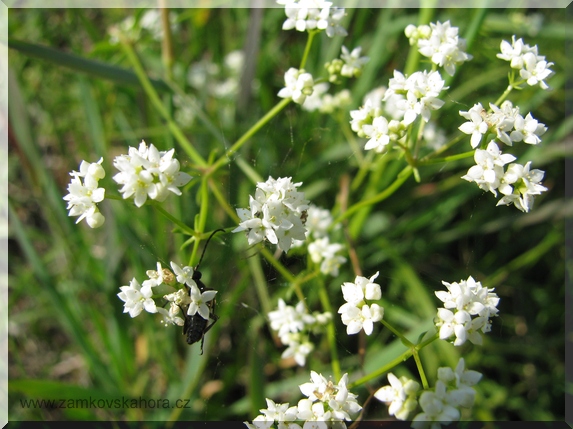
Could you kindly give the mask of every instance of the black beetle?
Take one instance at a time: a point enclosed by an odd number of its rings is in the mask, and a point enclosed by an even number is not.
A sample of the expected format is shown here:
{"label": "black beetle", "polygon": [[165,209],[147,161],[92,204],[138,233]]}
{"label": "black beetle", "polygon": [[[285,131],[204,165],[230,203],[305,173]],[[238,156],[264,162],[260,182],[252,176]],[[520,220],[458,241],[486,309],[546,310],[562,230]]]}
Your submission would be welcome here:
{"label": "black beetle", "polygon": [[[211,323],[206,319],[201,316],[198,312],[193,315],[188,315],[186,310],[184,311],[185,317],[183,328],[183,334],[187,336],[186,340],[189,345],[201,341],[201,354],[203,354],[203,347],[205,335],[217,321],[219,317],[215,313],[215,301],[214,299],[208,303],[209,311],[209,319],[213,319]],[[198,265],[195,267],[192,278],[196,283],[201,293],[212,289],[208,288],[201,280],[202,273],[198,270],[210,240],[217,232],[224,231],[223,229],[217,229],[211,234],[206,243]]]}

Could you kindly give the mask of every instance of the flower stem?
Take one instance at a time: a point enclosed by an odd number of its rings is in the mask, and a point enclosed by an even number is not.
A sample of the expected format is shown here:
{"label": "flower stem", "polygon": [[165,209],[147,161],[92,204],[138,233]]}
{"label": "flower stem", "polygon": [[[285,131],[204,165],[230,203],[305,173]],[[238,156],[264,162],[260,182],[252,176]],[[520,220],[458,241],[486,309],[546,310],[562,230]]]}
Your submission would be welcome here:
{"label": "flower stem", "polygon": [[299,69],[304,69],[310,50],[310,48],[312,44],[313,39],[316,33],[315,31],[311,31],[308,33],[308,37],[303,56],[301,60],[300,66]]}
{"label": "flower stem", "polygon": [[206,162],[196,150],[185,136],[181,130],[173,120],[149,80],[131,44],[127,40],[121,39],[121,45],[128,59],[131,63],[138,78],[145,92],[156,109],[167,123],[168,127],[181,146],[195,163],[202,167],[207,166]]}
{"label": "flower stem", "polygon": [[[327,326],[327,339],[330,347],[332,371],[335,379],[339,380],[341,376],[341,371],[337,348],[336,336],[336,332],[334,324],[334,317],[331,317]],[[320,281],[319,295],[323,309],[331,314],[333,314],[332,308],[324,281]]]}
{"label": "flower stem", "polygon": [[186,234],[193,235],[195,234],[195,231],[189,227],[184,223],[180,220],[176,218],[165,210],[162,206],[161,203],[155,201],[151,201],[155,209],[157,210],[164,216],[172,222],[181,228]]}
{"label": "flower stem", "polygon": [[513,85],[510,84],[498,99],[493,103],[495,106],[499,106],[508,96],[513,89]]}
{"label": "flower stem", "polygon": [[276,105],[264,116],[258,121],[229,148],[221,158],[214,163],[208,173],[211,174],[227,163],[231,162],[231,156],[237,152],[247,141],[269,121],[281,111],[292,100],[289,98],[282,100]]}
{"label": "flower stem", "polygon": [[365,200],[360,201],[353,205],[345,212],[341,214],[338,218],[334,220],[333,224],[336,224],[347,218],[352,214],[357,211],[361,208],[380,202],[392,195],[408,178],[413,172],[413,168],[408,164],[399,174],[395,181],[383,191],[376,195],[372,197]]}
{"label": "flower stem", "polygon": [[428,381],[419,356],[418,349],[414,347],[413,352],[413,356],[416,363],[420,376],[424,390],[428,389],[429,387]]}

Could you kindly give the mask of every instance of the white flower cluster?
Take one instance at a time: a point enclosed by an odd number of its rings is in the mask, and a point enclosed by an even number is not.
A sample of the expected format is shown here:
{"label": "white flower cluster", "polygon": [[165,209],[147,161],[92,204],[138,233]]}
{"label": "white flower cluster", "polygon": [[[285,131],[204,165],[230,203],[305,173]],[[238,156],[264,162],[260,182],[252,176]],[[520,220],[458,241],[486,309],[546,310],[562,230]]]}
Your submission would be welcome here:
{"label": "white flower cluster", "polygon": [[280,355],[284,359],[293,357],[296,363],[301,366],[305,365],[307,356],[314,348],[314,344],[309,341],[309,333],[315,329],[325,325],[331,318],[331,313],[315,313],[312,315],[308,313],[303,302],[300,302],[294,307],[288,305],[281,299],[278,300],[278,309],[268,313],[271,329],[277,332],[282,343],[289,347]]}
{"label": "white flower cluster", "polygon": [[279,91],[278,96],[282,98],[291,98],[296,104],[303,104],[308,96],[312,94],[314,90],[314,81],[312,76],[310,73],[306,73],[303,69],[298,69],[290,67],[285,74],[284,78],[285,80],[285,87]]}
{"label": "white flower cluster", "polygon": [[465,370],[465,363],[463,358],[460,358],[455,371],[448,367],[439,368],[436,385],[433,391],[427,390],[422,393],[419,399],[419,403],[423,412],[414,417],[412,425],[413,429],[422,429],[431,425],[432,428],[439,428],[441,424],[448,424],[453,421],[459,421],[461,414],[459,407],[470,408],[473,406],[475,398],[475,391],[472,386],[478,383],[482,376],[479,372],[471,370]]}
{"label": "white flower cluster", "polygon": [[549,77],[554,73],[549,67],[553,66],[553,62],[547,62],[544,56],[538,55],[538,49],[537,45],[531,47],[523,42],[522,38],[516,39],[514,34],[511,44],[503,39],[500,45],[501,53],[497,54],[497,57],[510,63],[511,68],[519,70],[520,77],[524,80],[531,86],[539,85],[544,90],[550,87],[543,81]]}
{"label": "white flower cluster", "polygon": [[340,83],[340,76],[355,78],[359,77],[362,73],[365,64],[369,61],[369,57],[360,57],[362,47],[355,47],[351,52],[344,46],[342,46],[342,52],[339,59],[335,59],[332,61],[326,63],[325,66],[329,74],[329,81],[335,83]]}
{"label": "white flower cluster", "polygon": [[444,308],[439,308],[435,322],[439,330],[439,338],[446,340],[456,337],[452,344],[459,347],[468,340],[474,344],[481,345],[483,341],[482,334],[491,331],[490,317],[497,316],[498,310],[499,297],[493,292],[494,288],[483,287],[480,282],[476,282],[471,276],[466,280],[462,280],[458,283],[452,283],[442,282],[449,291],[435,291],[436,296],[444,303]]}
{"label": "white flower cluster", "polygon": [[[159,41],[163,39],[163,27],[159,9],[148,9],[137,22],[132,14],[119,23],[109,28],[108,32],[110,36],[110,43],[115,44],[119,43],[120,34],[134,41],[140,38],[141,29],[148,31],[155,40]],[[179,26],[177,22],[177,14],[174,12],[169,12],[169,19],[171,30],[174,33],[179,30]]]}
{"label": "white flower cluster", "polygon": [[300,32],[316,30],[325,30],[328,37],[332,37],[336,35],[346,36],[347,32],[339,23],[345,15],[345,8],[332,7],[332,2],[324,0],[277,0],[277,3],[285,6],[285,13],[287,17],[283,24],[282,29],[287,30],[295,29]]}
{"label": "white flower cluster", "polygon": [[[440,423],[447,424],[460,419],[460,407],[471,408],[475,400],[475,391],[473,387],[483,377],[479,372],[465,369],[465,359],[460,358],[454,371],[448,367],[438,368],[437,378],[438,380],[434,389],[423,391],[418,399],[422,412],[414,417],[412,428],[421,429],[431,425],[432,429],[440,427]],[[382,387],[373,396],[389,406],[388,413],[400,420],[406,420],[411,412],[415,410],[418,404],[417,393],[420,387],[418,383],[405,377],[396,378],[392,373],[388,373],[389,386]]]}
{"label": "white flower cluster", "polygon": [[458,28],[451,26],[449,21],[442,23],[438,22],[435,24],[416,26],[411,24],[406,27],[405,34],[410,40],[411,45],[416,44],[420,53],[426,57],[430,58],[433,63],[443,68],[452,77],[455,73],[456,67],[464,62],[472,59],[472,56],[465,52],[466,46],[466,41],[458,36]]}
{"label": "white flower cluster", "polygon": [[[299,386],[300,390],[307,398],[300,400],[297,405],[291,407],[288,403],[278,404],[267,398],[267,409],[260,409],[261,415],[257,416],[251,423],[244,422],[249,429],[268,429],[276,422],[281,429],[326,428],[331,426],[325,422],[336,422],[333,427],[341,429],[346,427],[345,421],[350,421],[362,408],[356,400],[357,396],[348,391],[347,384],[348,375],[344,373],[337,385],[314,371],[311,371],[311,381]],[[302,426],[295,421],[305,421]]]}
{"label": "white flower cluster", "polygon": [[[394,77],[390,79],[388,89],[380,88],[371,93],[366,97],[364,105],[358,110],[350,112],[351,119],[350,123],[353,131],[360,137],[368,138],[364,150],[374,150],[378,153],[384,153],[388,150],[390,142],[399,140],[406,135],[407,127],[415,121],[419,115],[426,122],[430,121],[431,111],[441,108],[445,102],[438,98],[441,91],[447,88],[439,72],[416,72],[407,77],[395,69]],[[386,116],[393,118],[389,121]],[[381,107],[384,102],[384,109]]]}
{"label": "white flower cluster", "polygon": [[307,97],[301,107],[307,111],[315,111],[317,110],[322,113],[330,114],[334,112],[335,110],[344,108],[350,105],[352,101],[351,93],[348,89],[344,89],[334,94],[328,94],[329,84],[325,82],[315,84],[313,93]]}
{"label": "white flower cluster", "polygon": [[475,104],[469,111],[460,111],[459,114],[469,121],[462,124],[459,129],[466,134],[471,135],[471,144],[472,148],[476,148],[480,143],[484,135],[488,133],[496,133],[497,138],[503,143],[512,147],[513,142],[522,142],[534,145],[541,143],[541,136],[545,133],[547,129],[544,124],[539,122],[532,117],[530,112],[524,118],[519,112],[519,107],[514,107],[508,99],[502,103],[500,107],[490,103],[491,113],[486,111],[480,103]]}
{"label": "white flower cluster", "polygon": [[308,208],[308,201],[304,197],[304,193],[296,191],[302,182],[292,183],[290,177],[275,179],[269,177],[268,181],[257,183],[255,197],[250,196],[250,209],[240,208],[236,210],[241,221],[238,227],[231,232],[247,231],[248,244],[252,245],[266,239],[273,244],[277,244],[278,248],[285,252],[289,250],[294,240],[304,240],[306,231],[304,223],[305,212]]}
{"label": "white flower cluster", "polygon": [[[531,161],[524,165],[512,163],[504,171],[504,166],[517,158],[510,154],[502,154],[495,140],[491,140],[486,149],[477,149],[474,155],[475,163],[462,178],[468,181],[476,183],[480,188],[490,192],[497,196],[497,189],[503,194],[497,205],[505,205],[514,204],[520,211],[527,212],[532,209],[535,197],[548,189],[540,184],[545,172],[538,170],[530,170]],[[460,115],[469,120],[458,128],[463,132],[471,135],[471,144],[474,149],[480,144],[483,136],[490,132],[495,132],[498,139],[508,145],[522,141],[527,144],[538,145],[541,141],[540,136],[544,134],[547,128],[528,113],[525,118],[519,114],[519,107],[513,107],[511,101],[505,101],[500,108],[490,103],[491,113],[486,112],[480,103],[476,104],[468,112],[460,111]]]}
{"label": "white flower cluster", "polygon": [[365,300],[379,300],[381,297],[381,290],[380,285],[372,282],[378,277],[379,271],[369,279],[361,276],[357,276],[354,283],[346,282],[341,286],[345,303],[339,308],[338,313],[341,314],[341,320],[347,327],[347,335],[357,334],[362,328],[368,336],[373,332],[373,323],[382,320],[384,312],[384,308],[375,303],[369,304]]}
{"label": "white flower cluster", "polygon": [[[142,16],[139,22],[140,26],[144,29],[150,32],[154,39],[159,41],[163,39],[163,27],[161,13],[158,9],[148,9]],[[171,10],[169,13],[169,21],[172,32],[177,32],[179,28],[177,21],[177,14]]]}
{"label": "white flower cluster", "polygon": [[[201,292],[193,277],[193,268],[189,266],[182,267],[171,261],[172,272],[166,268],[162,268],[158,261],[156,270],[148,270],[146,273],[149,278],[140,284],[134,277],[129,286],[120,286],[121,292],[117,295],[124,303],[124,313],[129,313],[132,318],[138,316],[144,308],[148,313],[159,313],[164,317],[162,322],[165,326],[174,325],[183,326],[185,320],[178,315],[181,308],[187,307],[187,315],[193,316],[197,313],[208,320],[210,312],[207,303],[215,298],[216,291],[210,290]],[[171,304],[169,310],[157,305],[153,295],[157,298],[163,298]],[[160,292],[154,293],[153,288],[164,286]],[[167,290],[173,291],[167,294],[163,294]]]}
{"label": "white flower cluster", "polygon": [[101,165],[103,157],[97,163],[89,163],[85,161],[81,162],[79,172],[75,171],[69,172],[72,177],[67,189],[69,194],[62,198],[68,203],[69,216],[79,216],[76,222],[76,224],[85,218],[88,225],[92,228],[98,228],[104,223],[105,218],[100,212],[96,204],[104,200],[105,194],[105,189],[97,187],[99,180],[105,177],[105,171]]}
{"label": "white flower cluster", "polygon": [[244,53],[238,49],[229,53],[223,58],[223,68],[209,60],[204,59],[191,65],[187,73],[187,79],[189,84],[201,92],[206,91],[206,93],[216,98],[230,98],[234,97],[238,94],[239,86],[239,82],[244,62]]}
{"label": "white flower cluster", "polygon": [[[306,236],[306,241],[309,242],[308,247],[308,251],[312,261],[320,266],[320,271],[326,275],[337,276],[341,265],[346,262],[346,258],[338,254],[344,247],[338,243],[331,243],[328,234],[330,228],[333,221],[330,210],[322,209],[314,205],[310,205],[307,211],[307,217],[305,225],[307,229]],[[296,240],[293,243],[293,247],[299,247],[305,242]]]}
{"label": "white flower cluster", "polygon": [[166,152],[160,151],[152,144],[148,147],[143,140],[137,149],[130,146],[128,154],[117,156],[114,160],[114,165],[120,172],[113,177],[114,181],[123,186],[120,190],[124,199],[134,196],[135,205],[140,208],[146,201],[148,197],[158,201],[164,201],[170,192],[181,196],[180,187],[188,183],[192,177],[186,173],[179,171],[180,167],[179,161],[173,157],[174,149]]}
{"label": "white flower cluster", "polygon": [[389,406],[388,411],[389,415],[394,416],[398,419],[403,421],[407,419],[410,412],[416,408],[417,404],[416,392],[419,390],[420,385],[415,381],[409,379],[403,376],[398,379],[393,373],[388,373],[387,377],[390,384],[381,388],[375,392],[374,397]]}

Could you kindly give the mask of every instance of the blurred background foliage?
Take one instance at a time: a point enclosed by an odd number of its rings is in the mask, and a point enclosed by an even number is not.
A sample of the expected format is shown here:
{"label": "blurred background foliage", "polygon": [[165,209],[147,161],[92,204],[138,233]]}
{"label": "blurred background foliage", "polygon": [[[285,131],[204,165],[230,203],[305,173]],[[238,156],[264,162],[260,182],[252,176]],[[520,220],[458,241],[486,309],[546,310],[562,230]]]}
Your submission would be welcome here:
{"label": "blurred background foliage", "polygon": [[[10,254],[9,331],[10,419],[157,420],[245,420],[255,418],[267,397],[279,402],[299,401],[298,384],[308,380],[310,369],[330,375],[328,348],[323,337],[304,369],[280,358],[282,350],[266,324],[253,279],[263,275],[273,304],[289,290],[285,280],[264,260],[261,273],[252,267],[258,250],[250,249],[243,235],[221,237],[210,244],[201,268],[207,285],[217,289],[219,321],[208,334],[203,356],[197,346],[187,347],[179,329],[161,327],[155,314],[129,318],[116,294],[133,277],[140,279],[159,262],[185,262],[189,256],[182,236],[171,232],[174,227],[148,205],[139,209],[119,201],[107,201],[99,206],[108,220],[96,231],[67,217],[64,200],[69,174],[84,159],[93,162],[104,156],[105,187],[113,190],[111,160],[144,139],[164,151],[174,146],[185,172],[190,163],[142,90],[122,50],[110,41],[108,29],[131,16],[141,21],[144,9],[9,9],[10,124],[9,145]],[[420,354],[433,385],[437,366],[454,365],[462,355],[468,367],[484,373],[471,420],[564,420],[564,285],[565,269],[564,221],[573,211],[572,203],[564,199],[564,158],[573,153],[572,118],[565,115],[565,102],[571,99],[571,87],[565,85],[572,61],[563,48],[573,39],[572,24],[564,10],[494,10],[448,9],[425,12],[432,22],[450,20],[463,36],[473,22],[480,25],[469,51],[475,58],[460,68],[446,93],[444,108],[435,117],[449,139],[459,134],[457,128],[463,121],[457,111],[495,101],[507,85],[508,64],[494,58],[500,43],[515,34],[555,63],[550,92],[529,88],[511,93],[510,99],[549,128],[540,147],[513,146],[512,153],[546,172],[543,184],[549,188],[528,215],[512,207],[495,207],[495,198],[460,178],[474,162],[470,159],[423,168],[421,184],[411,178],[391,198],[357,213],[347,226],[366,277],[379,270],[386,319],[408,333],[411,340],[431,328],[442,280],[452,282],[472,276],[501,296],[500,313],[482,347],[435,342]],[[285,10],[279,8],[259,11],[244,9],[173,9],[173,66],[164,67],[161,38],[142,29],[133,46],[167,107],[203,157],[216,149],[219,155],[277,102],[285,70],[300,63],[306,34],[281,30]],[[292,177],[315,205],[333,210],[345,179],[356,174],[358,154],[348,145],[348,111],[337,117],[303,111],[292,103],[250,140],[230,164],[213,177],[232,207],[246,207],[255,185],[236,164],[248,163],[261,177]],[[318,76],[323,63],[337,56],[342,44],[350,48],[360,45],[370,61],[360,79],[348,83],[356,110],[367,91],[387,83],[394,69],[403,70],[409,46],[402,29],[419,21],[419,10],[347,9],[347,38],[318,36],[305,69]],[[371,372],[402,352],[405,347],[380,325],[368,339],[364,363],[357,353],[360,339],[346,336],[345,328],[335,314],[342,371],[354,378]],[[187,409],[130,408],[76,409],[38,409],[21,407],[21,399],[102,398],[141,398],[191,399]],[[256,54],[244,58],[255,74],[238,93],[213,95],[209,82],[225,81],[224,58],[231,51],[255,48]],[[383,190],[404,166],[402,159],[390,158],[371,173],[380,175],[373,189],[351,189],[348,198],[352,204],[368,193]],[[198,209],[194,181],[181,198],[169,197],[165,208],[191,226]],[[335,309],[340,303],[340,284],[355,279],[348,262],[337,278],[325,278]],[[208,229],[233,226],[232,220],[213,200]],[[304,269],[307,257],[294,251],[280,259],[294,274]],[[314,281],[303,285],[311,310],[321,310]],[[363,402],[370,391],[388,383],[384,377],[353,390]],[[365,418],[387,418],[385,405],[371,401]],[[164,81],[171,77],[191,98],[177,99]],[[392,372],[416,377],[416,367],[409,361]],[[189,75],[211,69],[202,85],[191,85]],[[467,137],[451,153],[468,151]],[[249,40],[246,33],[260,25],[260,33]]]}

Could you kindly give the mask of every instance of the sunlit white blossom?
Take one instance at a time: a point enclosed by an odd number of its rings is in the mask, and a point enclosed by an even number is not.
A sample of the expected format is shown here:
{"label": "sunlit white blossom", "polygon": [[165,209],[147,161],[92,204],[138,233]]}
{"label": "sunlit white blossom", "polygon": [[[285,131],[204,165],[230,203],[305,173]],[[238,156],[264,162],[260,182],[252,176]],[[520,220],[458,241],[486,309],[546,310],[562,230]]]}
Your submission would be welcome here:
{"label": "sunlit white blossom", "polygon": [[98,203],[104,200],[105,194],[105,189],[98,186],[99,180],[105,177],[105,171],[102,166],[103,157],[97,163],[89,163],[83,160],[80,165],[80,171],[72,171],[70,174],[72,178],[67,188],[68,194],[62,198],[68,202],[67,208],[69,211],[67,216],[79,216],[76,222],[76,224],[85,218],[88,225],[92,228],[98,228],[104,223],[105,218],[100,212],[97,206]]}

